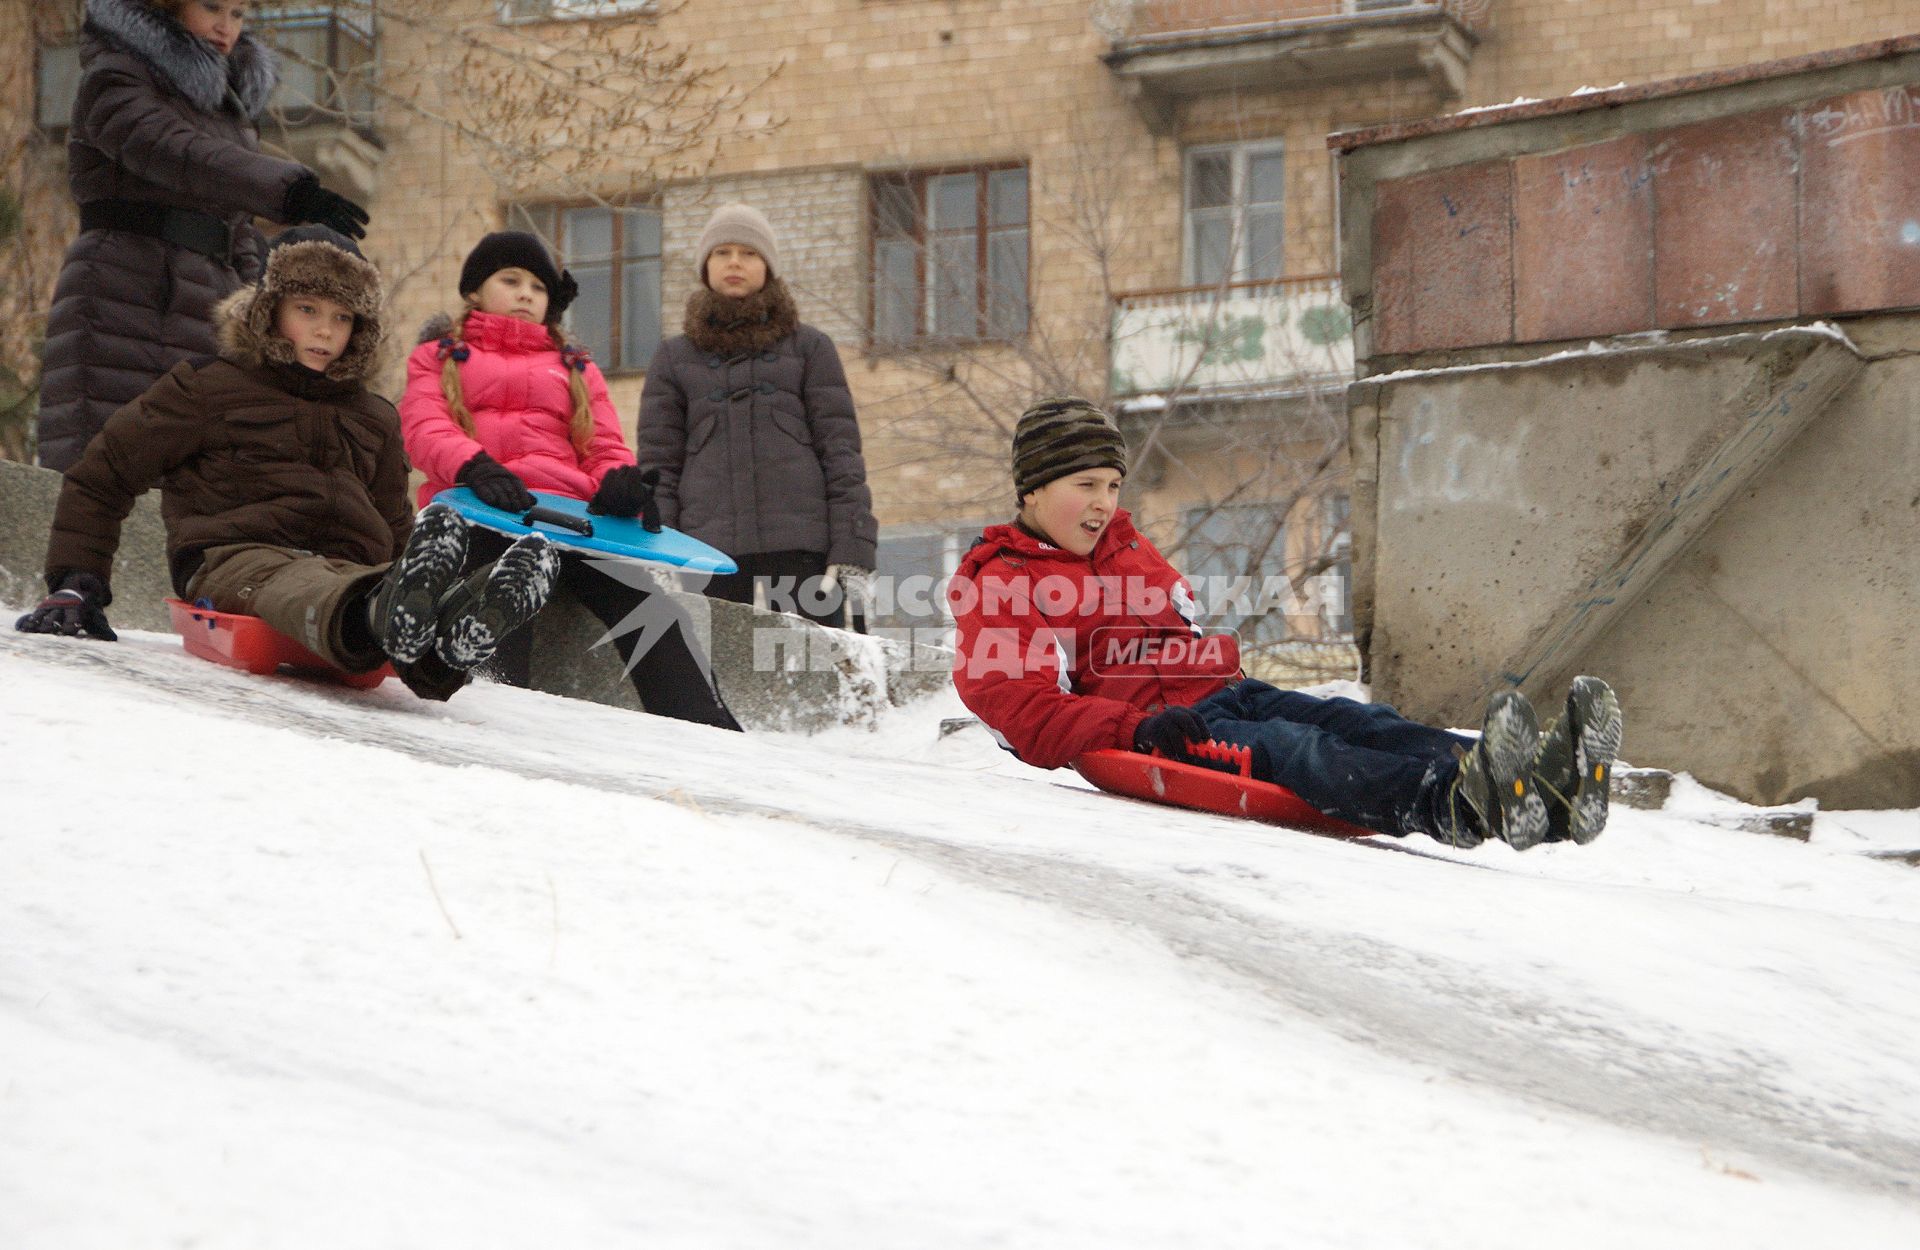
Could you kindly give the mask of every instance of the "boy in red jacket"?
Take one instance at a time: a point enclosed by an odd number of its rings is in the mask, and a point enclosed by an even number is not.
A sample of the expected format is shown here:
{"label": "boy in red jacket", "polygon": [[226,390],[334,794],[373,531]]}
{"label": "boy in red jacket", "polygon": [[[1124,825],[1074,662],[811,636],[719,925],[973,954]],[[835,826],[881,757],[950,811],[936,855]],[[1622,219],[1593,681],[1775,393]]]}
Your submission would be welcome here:
{"label": "boy in red jacket", "polygon": [[1503,691],[1490,701],[1479,740],[1407,721],[1387,706],[1280,690],[1242,675],[1234,638],[1202,633],[1191,588],[1117,506],[1127,464],[1125,443],[1111,417],[1083,399],[1065,397],[1042,401],[1021,416],[1013,440],[1013,474],[1020,510],[1013,524],[990,527],[964,558],[948,592],[958,627],[955,682],[962,699],[1017,757],[1040,768],[1060,767],[1085,751],[1116,748],[1183,758],[1190,743],[1211,739],[1249,747],[1255,777],[1289,788],[1324,813],[1394,837],[1421,831],[1453,846],[1474,846],[1491,835],[1523,850],[1543,841],[1590,842],[1606,825],[1608,772],[1618,749],[1622,720],[1613,691],[1595,677],[1576,679],[1563,715],[1542,736],[1532,708],[1518,691]]}

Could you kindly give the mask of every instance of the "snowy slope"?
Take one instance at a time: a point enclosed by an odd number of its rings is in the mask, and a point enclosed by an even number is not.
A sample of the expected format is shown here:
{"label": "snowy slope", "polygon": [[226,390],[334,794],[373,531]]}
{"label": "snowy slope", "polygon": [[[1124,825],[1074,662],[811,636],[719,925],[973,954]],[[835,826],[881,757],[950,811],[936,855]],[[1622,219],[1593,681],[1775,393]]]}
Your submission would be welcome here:
{"label": "snowy slope", "polygon": [[419,703],[393,683],[367,694],[221,672],[149,634],[113,646],[0,633],[0,678],[0,1246],[37,1250],[138,1247],[425,1247],[1908,1246],[1920,1243],[1920,871],[1857,854],[1875,841],[1920,846],[1920,813],[1823,814],[1811,846],[1722,831],[1678,813],[1623,812],[1595,846],[1452,852],[1424,840],[1349,844],[1115,799],[1005,759],[972,732],[936,741],[937,706],[906,710],[877,734],[747,738],[515,690],[477,686],[444,707]]}

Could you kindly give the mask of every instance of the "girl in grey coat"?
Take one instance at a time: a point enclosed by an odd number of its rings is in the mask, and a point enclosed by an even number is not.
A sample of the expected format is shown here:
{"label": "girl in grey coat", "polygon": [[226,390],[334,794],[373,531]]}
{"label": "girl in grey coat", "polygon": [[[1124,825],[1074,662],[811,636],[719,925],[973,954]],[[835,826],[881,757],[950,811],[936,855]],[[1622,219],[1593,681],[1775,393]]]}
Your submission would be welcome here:
{"label": "girl in grey coat", "polygon": [[259,153],[256,122],[278,80],[274,54],[241,31],[249,5],[242,0],[87,0],[80,52],[83,69],[68,138],[69,181],[80,211],[81,233],[66,253],[48,323],[38,425],[40,463],[64,472],[111,415],[184,359],[217,353],[214,304],[260,272],[263,247],[251,218],[320,223],[354,238],[364,237],[365,211],[321,186],[307,167]]}
{"label": "girl in grey coat", "polygon": [[688,300],[683,334],[661,344],[647,371],[638,424],[638,464],[659,473],[657,496],[664,522],[720,549],[736,559],[740,573],[714,579],[707,594],[738,602],[752,602],[759,582],[768,606],[827,624],[841,624],[843,598],[862,597],[875,565],[877,531],[852,397],[834,344],[822,331],[800,323],[794,303],[776,273],[777,245],[766,217],[746,205],[732,204],[716,209],[699,242],[700,285]]}

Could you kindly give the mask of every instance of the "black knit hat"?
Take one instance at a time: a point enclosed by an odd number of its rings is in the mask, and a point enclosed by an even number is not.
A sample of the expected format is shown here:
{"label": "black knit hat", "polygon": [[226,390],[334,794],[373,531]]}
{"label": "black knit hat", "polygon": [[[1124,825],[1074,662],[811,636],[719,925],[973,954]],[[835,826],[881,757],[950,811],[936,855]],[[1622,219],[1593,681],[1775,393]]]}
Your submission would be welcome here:
{"label": "black knit hat", "polygon": [[1110,468],[1127,473],[1126,443],[1112,417],[1085,399],[1072,396],[1044,398],[1024,412],[1017,423],[1012,446],[1012,469],[1017,499],[1061,477],[1089,468]]}
{"label": "black knit hat", "polygon": [[470,252],[463,265],[459,282],[459,293],[464,296],[474,293],[494,274],[505,268],[517,267],[532,273],[546,287],[549,299],[546,320],[547,324],[557,324],[577,294],[577,285],[569,272],[558,268],[547,249],[537,236],[520,230],[488,233]]}

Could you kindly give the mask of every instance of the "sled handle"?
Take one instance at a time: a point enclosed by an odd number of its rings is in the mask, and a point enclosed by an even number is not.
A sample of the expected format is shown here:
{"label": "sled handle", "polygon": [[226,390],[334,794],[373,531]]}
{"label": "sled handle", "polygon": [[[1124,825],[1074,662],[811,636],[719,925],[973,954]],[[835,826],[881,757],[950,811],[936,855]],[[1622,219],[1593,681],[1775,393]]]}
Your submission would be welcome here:
{"label": "sled handle", "polygon": [[1252,778],[1251,751],[1247,747],[1214,740],[1190,743],[1188,751],[1194,758],[1193,762],[1225,772],[1237,772],[1241,778]]}
{"label": "sled handle", "polygon": [[544,523],[569,530],[585,537],[593,537],[593,523],[589,518],[576,516],[554,509],[537,505],[524,513],[520,518],[520,523],[531,528],[537,523]]}

